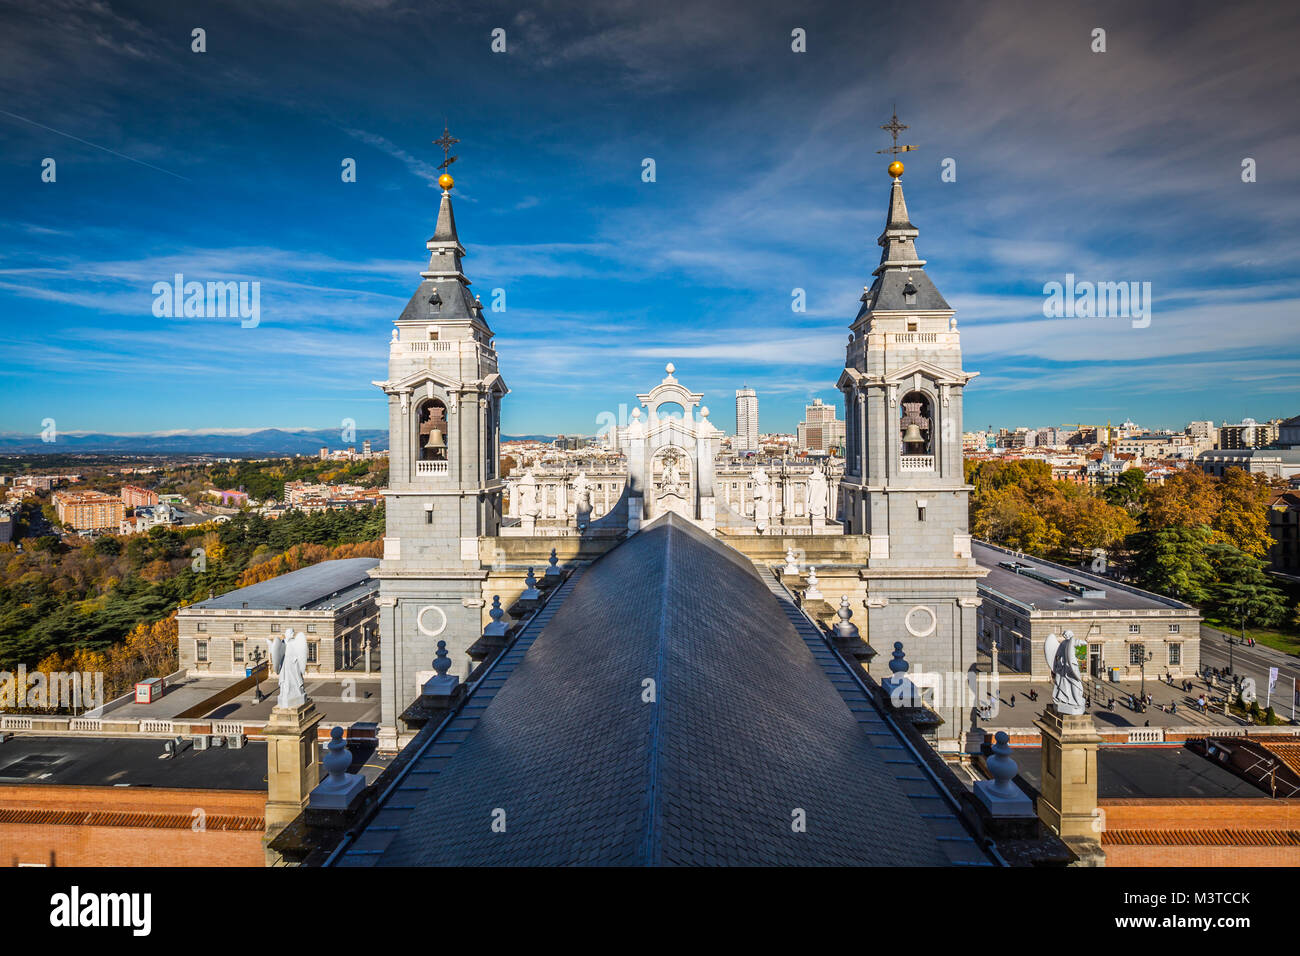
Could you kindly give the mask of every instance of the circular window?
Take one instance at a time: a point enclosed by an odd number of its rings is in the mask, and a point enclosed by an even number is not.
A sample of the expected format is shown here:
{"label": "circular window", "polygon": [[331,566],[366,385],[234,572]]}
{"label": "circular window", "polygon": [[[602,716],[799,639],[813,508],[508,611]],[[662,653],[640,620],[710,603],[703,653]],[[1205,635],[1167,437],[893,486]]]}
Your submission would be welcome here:
{"label": "circular window", "polygon": [[[436,637],[444,631],[447,625],[447,618],[442,609],[435,605],[429,605],[421,608],[417,615],[417,627],[424,636]],[[431,611],[435,613],[438,622],[435,629],[431,629],[425,625],[425,616]]]}
{"label": "circular window", "polygon": [[904,624],[909,633],[915,637],[924,637],[934,633],[937,627],[937,617],[931,608],[919,605],[911,608],[905,617]]}

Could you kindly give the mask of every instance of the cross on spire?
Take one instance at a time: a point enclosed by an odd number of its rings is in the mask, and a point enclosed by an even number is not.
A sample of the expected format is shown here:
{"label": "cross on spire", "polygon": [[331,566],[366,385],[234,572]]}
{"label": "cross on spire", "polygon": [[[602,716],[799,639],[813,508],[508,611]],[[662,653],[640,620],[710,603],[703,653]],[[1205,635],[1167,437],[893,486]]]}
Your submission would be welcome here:
{"label": "cross on spire", "polygon": [[441,148],[444,153],[444,161],[437,168],[444,171],[459,157],[449,155],[451,147],[458,143],[458,139],[450,135],[446,123],[444,123],[444,130],[443,134],[440,138],[433,141],[433,144]]}
{"label": "cross on spire", "polygon": [[916,149],[917,145],[899,145],[898,140],[900,132],[910,128],[906,125],[899,123],[895,105],[890,123],[879,127],[890,133],[894,144],[888,148],[876,151],[879,154],[890,153],[896,156],[900,153]]}

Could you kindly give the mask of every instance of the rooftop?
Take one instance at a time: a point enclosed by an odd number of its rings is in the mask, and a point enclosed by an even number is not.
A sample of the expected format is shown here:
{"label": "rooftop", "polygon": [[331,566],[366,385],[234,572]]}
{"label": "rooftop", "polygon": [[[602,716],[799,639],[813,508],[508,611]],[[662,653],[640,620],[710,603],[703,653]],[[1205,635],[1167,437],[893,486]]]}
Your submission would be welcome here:
{"label": "rooftop", "polygon": [[[988,588],[1040,611],[1195,611],[1189,605],[1093,574],[1022,554],[1010,552],[981,541],[973,541],[972,553],[978,565],[990,573],[978,583],[981,589]],[[1044,581],[1042,577],[1067,580],[1078,587],[1061,587]],[[1022,565],[1021,572],[1004,567],[1004,562]],[[1096,596],[1099,590],[1105,596]]]}
{"label": "rooftop", "polygon": [[[1183,747],[1104,746],[1098,749],[1098,798],[1151,798],[1245,798],[1272,799],[1263,791],[1224,768]],[[1015,748],[1014,753],[1022,777],[1036,788],[1041,787],[1041,751],[1037,748]]]}
{"label": "rooftop", "polygon": [[0,745],[0,785],[21,784],[187,788],[257,791],[266,789],[267,753],[264,742],[249,742],[242,748],[219,747],[197,752],[188,741],[176,758],[162,759],[164,740],[57,736],[44,737],[21,734]]}
{"label": "rooftop", "polygon": [[[476,692],[454,723],[454,740],[437,737],[411,766],[410,777],[371,826],[393,832],[376,841],[364,832],[344,862],[395,865],[928,865],[953,863],[960,844],[969,847],[961,862],[988,863],[897,736],[893,734],[810,624],[811,641],[798,628],[799,615],[742,555],[671,513],[616,547],[586,569],[559,606],[522,653],[508,651],[483,704]],[[506,810],[506,832],[492,832],[491,808]],[[804,833],[791,826],[800,810],[809,823]],[[654,701],[642,699],[652,685]]]}
{"label": "rooftop", "polygon": [[193,604],[187,610],[247,609],[266,610],[329,610],[347,603],[378,587],[378,582],[370,578],[368,572],[378,567],[380,561],[376,558],[350,558],[323,562]]}

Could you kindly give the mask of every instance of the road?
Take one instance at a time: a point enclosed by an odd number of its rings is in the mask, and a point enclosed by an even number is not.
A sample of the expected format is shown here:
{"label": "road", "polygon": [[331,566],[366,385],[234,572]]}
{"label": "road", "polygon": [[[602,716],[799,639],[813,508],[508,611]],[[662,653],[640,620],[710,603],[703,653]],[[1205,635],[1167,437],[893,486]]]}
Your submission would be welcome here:
{"label": "road", "polygon": [[[1233,670],[1242,677],[1252,677],[1255,681],[1260,704],[1264,706],[1267,695],[1269,667],[1278,666],[1279,676],[1274,691],[1272,702],[1279,717],[1293,717],[1289,699],[1292,691],[1292,679],[1300,680],[1300,658],[1260,645],[1248,647],[1241,644],[1239,638],[1203,624],[1201,628],[1201,664],[1225,670],[1229,665],[1230,657]],[[1228,643],[1229,636],[1236,642],[1230,647]]]}

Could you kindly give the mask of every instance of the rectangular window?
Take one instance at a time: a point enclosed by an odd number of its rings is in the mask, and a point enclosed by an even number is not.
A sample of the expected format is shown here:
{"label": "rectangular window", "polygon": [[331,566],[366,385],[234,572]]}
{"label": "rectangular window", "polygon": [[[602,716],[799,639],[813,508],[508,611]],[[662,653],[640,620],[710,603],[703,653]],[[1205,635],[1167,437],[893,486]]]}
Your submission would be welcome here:
{"label": "rectangular window", "polygon": [[238,641],[233,643],[233,661],[236,663],[240,663],[244,662],[244,653],[245,647],[244,642]]}
{"label": "rectangular window", "polygon": [[1181,665],[1181,644],[1177,643],[1173,643],[1168,646],[1169,664],[1173,666]]}
{"label": "rectangular window", "polygon": [[318,651],[319,643],[314,641],[307,644],[307,663],[318,663]]}
{"label": "rectangular window", "polygon": [[1180,624],[1169,624],[1169,633],[1174,634],[1180,633]]}
{"label": "rectangular window", "polygon": [[208,662],[208,642],[204,640],[196,642],[196,662]]}
{"label": "rectangular window", "polygon": [[1137,634],[1141,632],[1140,625],[1136,624],[1129,624],[1129,634]]}
{"label": "rectangular window", "polygon": [[316,633],[316,624],[308,624],[306,629],[308,633]]}
{"label": "rectangular window", "polygon": [[237,633],[241,633],[245,626],[241,623],[235,623],[233,626],[234,631]]}
{"label": "rectangular window", "polygon": [[1133,643],[1129,645],[1129,665],[1138,665],[1146,661],[1146,656],[1145,645],[1142,643]]}
{"label": "rectangular window", "polygon": [[206,632],[207,627],[205,622],[196,622],[196,630],[199,632]]}

